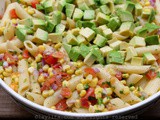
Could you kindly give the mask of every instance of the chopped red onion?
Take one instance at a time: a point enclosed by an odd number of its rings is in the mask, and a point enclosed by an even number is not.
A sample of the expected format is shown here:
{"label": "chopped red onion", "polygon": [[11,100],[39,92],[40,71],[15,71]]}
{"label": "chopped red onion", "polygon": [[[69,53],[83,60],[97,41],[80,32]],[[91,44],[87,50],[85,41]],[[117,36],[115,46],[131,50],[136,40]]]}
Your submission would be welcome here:
{"label": "chopped red onion", "polygon": [[150,0],[150,2],[151,6],[155,7],[155,4],[156,0]]}
{"label": "chopped red onion", "polygon": [[42,60],[41,63],[42,61],[42,66],[46,65],[45,64],[45,60],[43,58]]}
{"label": "chopped red onion", "polygon": [[43,71],[43,69],[39,69],[39,72],[42,73]]}
{"label": "chopped red onion", "polygon": [[57,75],[56,77],[57,79],[61,79],[63,77],[61,75]]}
{"label": "chopped red onion", "polygon": [[9,66],[8,62],[4,61],[6,62],[3,62],[3,67],[5,67],[5,68]]}
{"label": "chopped red onion", "polygon": [[0,60],[2,60],[4,56],[4,54],[0,54]]}
{"label": "chopped red onion", "polygon": [[57,90],[58,86],[56,84],[52,84],[52,88],[53,90]]}
{"label": "chopped red onion", "polygon": [[48,77],[50,75],[47,73],[43,73],[44,78],[45,77]]}
{"label": "chopped red onion", "polygon": [[97,68],[93,68],[96,73],[100,72],[101,71]]}

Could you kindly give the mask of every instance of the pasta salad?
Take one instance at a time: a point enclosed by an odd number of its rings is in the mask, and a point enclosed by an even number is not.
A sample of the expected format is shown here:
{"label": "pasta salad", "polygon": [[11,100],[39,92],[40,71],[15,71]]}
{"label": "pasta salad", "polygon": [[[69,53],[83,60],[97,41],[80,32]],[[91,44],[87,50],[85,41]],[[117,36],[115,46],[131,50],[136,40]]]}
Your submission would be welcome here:
{"label": "pasta salad", "polygon": [[53,109],[64,111],[83,113],[89,113],[106,112],[130,106],[146,99],[160,90],[160,40],[160,0],[0,0],[0,78],[17,93],[29,100],[40,105]]}

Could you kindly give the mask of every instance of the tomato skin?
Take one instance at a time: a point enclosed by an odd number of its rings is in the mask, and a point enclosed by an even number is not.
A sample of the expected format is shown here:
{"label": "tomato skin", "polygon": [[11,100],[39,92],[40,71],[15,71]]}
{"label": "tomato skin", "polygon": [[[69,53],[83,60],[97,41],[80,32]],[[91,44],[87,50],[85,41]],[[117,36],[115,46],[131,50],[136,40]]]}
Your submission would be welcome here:
{"label": "tomato skin", "polygon": [[85,94],[84,98],[88,99],[88,97],[91,97],[89,96],[94,97],[95,97],[94,90],[95,89],[90,87],[87,91],[86,96]]}
{"label": "tomato skin", "polygon": [[109,87],[109,86],[106,82],[106,80],[102,79],[97,81],[99,82],[97,83],[100,87],[105,88]]}
{"label": "tomato skin", "polygon": [[67,109],[67,107],[68,107],[66,103],[66,99],[64,99],[62,100],[55,105],[57,111],[58,110],[63,111]]}
{"label": "tomato skin", "polygon": [[10,59],[8,63],[11,64],[11,65],[16,63],[16,61],[14,57],[12,56],[13,55],[7,52],[4,54],[4,60],[7,61],[7,59]]}
{"label": "tomato skin", "polygon": [[32,0],[31,2],[31,6],[36,9],[36,5],[40,3],[39,2],[38,0]]}
{"label": "tomato skin", "polygon": [[95,77],[96,75],[97,77],[97,75],[96,71],[92,68],[88,67],[89,68],[85,68],[84,71],[88,74],[90,74]]}
{"label": "tomato skin", "polygon": [[89,108],[89,104],[90,106],[88,99],[84,98],[83,98],[80,99],[81,105],[81,106],[85,108]]}
{"label": "tomato skin", "polygon": [[23,52],[23,56],[22,54],[23,58],[28,59],[30,56],[28,50],[25,49]]}
{"label": "tomato skin", "polygon": [[58,59],[53,57],[51,53],[50,55],[43,55],[44,59],[44,61],[48,64],[55,65],[57,63]]}
{"label": "tomato skin", "polygon": [[10,17],[13,18],[18,18],[17,14],[16,13],[15,9],[11,9],[10,12]]}
{"label": "tomato skin", "polygon": [[58,51],[57,51],[53,53],[53,57],[56,58],[63,58],[64,56],[64,54],[62,52]]}
{"label": "tomato skin", "polygon": [[158,74],[154,71],[156,70],[150,70],[146,73],[146,77],[150,80],[154,79],[157,75]]}
{"label": "tomato skin", "polygon": [[117,71],[115,76],[118,80],[122,80],[122,72],[118,71]]}
{"label": "tomato skin", "polygon": [[66,98],[67,98],[71,97],[72,93],[71,89],[67,87],[63,87],[65,88],[62,88],[61,93],[62,96]]}

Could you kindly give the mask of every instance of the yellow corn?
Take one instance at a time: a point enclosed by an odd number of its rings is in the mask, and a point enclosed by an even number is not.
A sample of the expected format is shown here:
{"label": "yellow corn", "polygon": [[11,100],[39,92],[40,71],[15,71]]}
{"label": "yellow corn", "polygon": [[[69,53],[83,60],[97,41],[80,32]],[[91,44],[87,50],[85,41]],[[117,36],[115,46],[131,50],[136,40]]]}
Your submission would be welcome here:
{"label": "yellow corn", "polygon": [[64,65],[63,68],[64,71],[69,70],[70,70],[71,67],[68,65]]}
{"label": "yellow corn", "polygon": [[125,86],[123,92],[126,96],[127,95],[130,93],[129,87],[127,86]]}
{"label": "yellow corn", "polygon": [[55,49],[59,49],[62,45],[62,43],[58,42],[60,43],[57,43],[54,47]]}
{"label": "yellow corn", "polygon": [[63,58],[58,61],[61,63],[61,64],[65,62],[65,60]]}
{"label": "yellow corn", "polygon": [[68,74],[73,74],[74,72],[74,70],[72,69],[68,70],[67,71]]}
{"label": "yellow corn", "polygon": [[76,108],[80,108],[81,106],[80,100],[77,99],[75,102],[75,106]]}
{"label": "yellow corn", "polygon": [[120,82],[124,85],[126,85],[126,81],[124,80],[123,80]]}
{"label": "yellow corn", "polygon": [[44,70],[42,71],[48,72],[49,67],[50,66],[46,65],[45,66],[44,65],[42,69]]}
{"label": "yellow corn", "polygon": [[110,99],[108,97],[104,97],[106,98],[103,98],[103,104],[104,104],[108,103]]}
{"label": "yellow corn", "polygon": [[21,60],[23,58],[22,55],[18,55],[18,59]]}
{"label": "yellow corn", "polygon": [[103,88],[99,87],[98,86],[95,90],[96,99],[97,98],[101,98],[102,96],[102,94]]}
{"label": "yellow corn", "polygon": [[14,79],[14,83],[18,85],[19,81],[19,78],[17,77]]}
{"label": "yellow corn", "polygon": [[93,79],[89,84],[89,86],[93,87],[97,87],[96,86],[98,82],[98,78],[93,78]]}
{"label": "yellow corn", "polygon": [[82,90],[80,93],[80,97],[81,97],[85,96],[86,92],[86,90]]}
{"label": "yellow corn", "polygon": [[43,53],[45,51],[45,47],[43,45],[39,45],[38,47],[38,51],[41,53]]}
{"label": "yellow corn", "polygon": [[28,14],[32,15],[36,12],[32,9],[30,8],[28,8],[27,13],[28,11]]}
{"label": "yellow corn", "polygon": [[86,76],[86,78],[88,81],[92,81],[93,77],[90,73],[89,75]]}
{"label": "yellow corn", "polygon": [[0,35],[2,35],[5,28],[6,27],[0,27]]}
{"label": "yellow corn", "polygon": [[148,0],[146,3],[145,1],[145,6],[150,6],[150,2]]}
{"label": "yellow corn", "polygon": [[48,91],[49,96],[52,96],[54,94],[54,90],[52,89]]}
{"label": "yellow corn", "polygon": [[84,87],[82,83],[79,83],[76,87],[77,91],[81,91],[84,90]]}
{"label": "yellow corn", "polygon": [[98,110],[103,111],[105,107],[102,103],[101,105],[97,105]]}
{"label": "yellow corn", "polygon": [[49,75],[49,77],[53,77],[54,76],[53,72],[50,72]]}
{"label": "yellow corn", "polygon": [[48,90],[44,90],[42,93],[42,95],[45,99],[46,98],[49,96],[49,91]]}
{"label": "yellow corn", "polygon": [[56,107],[54,106],[52,106],[51,109],[56,109]]}
{"label": "yellow corn", "polygon": [[69,82],[65,80],[62,82],[62,86],[65,87],[69,87]]}
{"label": "yellow corn", "polygon": [[111,88],[107,88],[105,89],[108,96],[112,95],[113,91]]}
{"label": "yellow corn", "polygon": [[42,75],[40,75],[38,79],[38,82],[41,83],[45,81],[44,76]]}
{"label": "yellow corn", "polygon": [[33,62],[33,59],[30,57],[27,59],[29,63]]}
{"label": "yellow corn", "polygon": [[131,91],[134,91],[135,89],[134,85],[133,87],[132,85],[130,88]]}
{"label": "yellow corn", "polygon": [[4,77],[6,77],[10,76],[10,73],[4,71],[3,74]]}
{"label": "yellow corn", "polygon": [[36,62],[40,62],[42,58],[42,56],[43,55],[39,54],[35,57]]}
{"label": "yellow corn", "polygon": [[122,74],[123,79],[124,78],[128,78],[129,76],[129,74]]}
{"label": "yellow corn", "polygon": [[48,68],[48,73],[51,73],[53,70],[53,68]]}
{"label": "yellow corn", "polygon": [[78,75],[82,74],[82,71],[83,70],[79,69],[75,71],[75,74]]}
{"label": "yellow corn", "polygon": [[0,75],[3,71],[4,73],[4,70],[2,66],[0,66]]}
{"label": "yellow corn", "polygon": [[29,67],[28,70],[29,73],[32,74],[34,70],[34,67]]}
{"label": "yellow corn", "polygon": [[1,74],[0,73],[0,78],[3,79],[3,75]]}
{"label": "yellow corn", "polygon": [[89,111],[90,113],[94,113],[95,111],[95,107],[91,105],[89,107]]}
{"label": "yellow corn", "polygon": [[15,24],[17,24],[17,20],[16,19],[12,19],[12,23]]}

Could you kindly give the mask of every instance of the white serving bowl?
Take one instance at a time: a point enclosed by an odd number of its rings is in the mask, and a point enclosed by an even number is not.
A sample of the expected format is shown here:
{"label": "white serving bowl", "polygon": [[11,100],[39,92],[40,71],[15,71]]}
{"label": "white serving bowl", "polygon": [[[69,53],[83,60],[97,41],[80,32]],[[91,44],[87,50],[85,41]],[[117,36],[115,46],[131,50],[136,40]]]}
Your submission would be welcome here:
{"label": "white serving bowl", "polygon": [[[131,115],[136,115],[142,113],[143,111],[151,106],[157,102],[160,98],[160,92],[158,92],[145,100],[141,102],[131,106],[124,108],[112,111],[107,112],[95,113],[80,113],[66,112],[55,110],[50,109],[32,102],[23,97],[14,91],[1,79],[0,80],[0,86],[14,99],[17,103],[21,105],[26,109],[28,109],[32,113],[36,114],[36,116],[34,116],[38,118],[43,116],[40,115],[42,115],[47,116],[51,118],[55,117],[56,118],[73,119],[90,119],[88,118],[95,119],[102,119],[113,118],[113,116]],[[41,116],[38,116],[39,115]]]}

